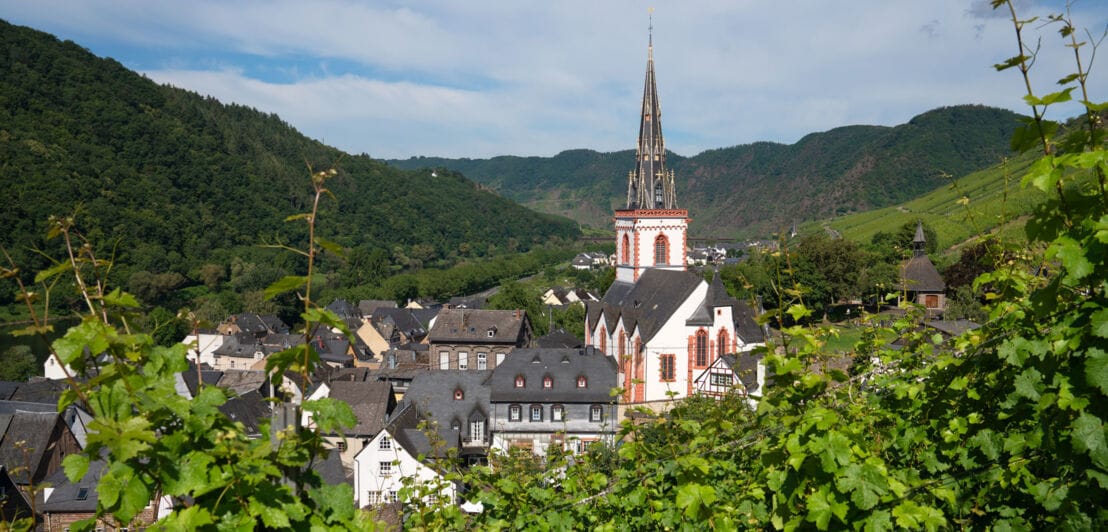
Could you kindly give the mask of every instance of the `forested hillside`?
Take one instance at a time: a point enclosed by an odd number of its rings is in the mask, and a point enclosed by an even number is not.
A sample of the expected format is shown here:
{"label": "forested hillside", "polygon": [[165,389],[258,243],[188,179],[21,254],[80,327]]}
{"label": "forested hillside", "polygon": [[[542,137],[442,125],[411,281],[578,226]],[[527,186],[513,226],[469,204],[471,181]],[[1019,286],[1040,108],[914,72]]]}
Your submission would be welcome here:
{"label": "forested hillside", "polygon": [[[955,106],[928,111],[897,127],[852,125],[806,136],[792,146],[765,142],[706,151],[690,158],[671,153],[667,161],[677,175],[679,204],[689,209],[694,220],[691,229],[696,236],[765,235],[797,222],[852,212],[858,212],[902,202],[947,183],[946,175],[958,177],[999,162],[1009,151],[1009,139],[1018,124],[1016,113],[982,106]],[[490,159],[448,159],[421,157],[388,162],[395,166],[408,169],[434,167],[454,169],[516,200],[541,211],[575,217],[580,223],[606,228],[613,207],[625,201],[627,172],[633,167],[633,150],[602,154],[588,150],[571,150],[549,158],[504,156]]]}
{"label": "forested hillside", "polygon": [[[573,239],[579,232],[573,221],[533,212],[482,188],[457,173],[397,170],[365,155],[348,155],[304,136],[276,116],[152,82],[110,59],[97,58],[77,44],[0,21],[0,205],[0,243],[26,272],[46,265],[31,248],[58,244],[44,241],[48,217],[77,214],[77,225],[99,249],[113,250],[121,283],[140,271],[155,275],[174,273],[170,285],[207,280],[211,286],[239,273],[231,263],[236,256],[273,271],[245,284],[264,286],[280,273],[256,246],[265,242],[302,242],[304,229],[283,219],[308,209],[311,190],[308,168],[336,167],[340,173],[329,185],[335,196],[325,202],[320,234],[385,268],[385,273],[413,266],[453,264],[457,260],[525,250],[552,239]],[[9,301],[11,294],[0,294],[0,304]]]}

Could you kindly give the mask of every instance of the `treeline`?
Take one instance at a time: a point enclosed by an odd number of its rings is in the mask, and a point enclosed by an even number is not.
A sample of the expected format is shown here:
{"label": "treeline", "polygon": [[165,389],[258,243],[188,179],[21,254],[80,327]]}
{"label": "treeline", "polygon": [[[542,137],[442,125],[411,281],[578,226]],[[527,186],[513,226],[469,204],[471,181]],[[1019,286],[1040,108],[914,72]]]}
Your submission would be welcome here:
{"label": "treeline", "polygon": [[[730,292],[744,299],[758,298],[766,309],[778,309],[798,292],[805,305],[813,311],[812,318],[818,320],[828,318],[837,321],[843,319],[847,310],[860,310],[851,301],[861,301],[863,306],[874,312],[896,301],[886,301],[886,295],[901,292],[900,266],[912,256],[916,223],[909,222],[894,230],[879,232],[866,244],[829,236],[825,231],[780,241],[778,250],[753,249],[742,263],[720,267],[721,279]],[[992,269],[981,244],[966,247],[956,261],[936,256],[937,238],[935,231],[928,224],[922,224],[926,241],[924,249],[946,280],[948,298],[946,317],[950,319],[978,319],[983,317],[983,292],[971,286],[975,277]]]}
{"label": "treeline", "polygon": [[[195,300],[195,292],[234,293],[239,300],[221,295],[224,308],[243,306],[276,275],[303,267],[302,261],[255,247],[259,244],[302,246],[307,234],[300,224],[285,223],[285,217],[309,209],[309,168],[337,168],[338,176],[328,184],[334,195],[322,204],[320,232],[345,251],[349,262],[330,263],[337,289],[376,284],[399,274],[468,263],[485,264],[486,259],[569,243],[580,233],[574,221],[531,211],[483,189],[456,172],[400,171],[364,155],[348,155],[304,136],[276,116],[154,83],[110,59],[97,58],[76,44],[0,21],[0,150],[0,204],[0,243],[25,273],[51,266],[44,256],[58,256],[61,242],[45,240],[51,221],[68,219],[117,265],[110,273],[112,284],[132,287],[147,305],[173,306]],[[430,273],[410,273],[423,294],[438,296],[490,283],[486,274],[443,274],[447,281],[429,281]],[[15,293],[6,285],[0,292],[0,306],[12,303]]]}

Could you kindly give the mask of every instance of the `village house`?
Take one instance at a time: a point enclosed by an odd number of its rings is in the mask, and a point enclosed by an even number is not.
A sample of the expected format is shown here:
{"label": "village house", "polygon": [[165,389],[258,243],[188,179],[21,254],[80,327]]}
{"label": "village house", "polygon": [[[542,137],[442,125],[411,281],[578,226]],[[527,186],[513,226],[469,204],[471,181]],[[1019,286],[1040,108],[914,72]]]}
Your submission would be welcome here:
{"label": "village house", "polygon": [[532,327],[525,311],[517,310],[442,309],[428,335],[433,367],[442,370],[452,369],[479,370],[494,369],[501,364],[512,350],[530,346],[532,339]]}
{"label": "village house", "polygon": [[[390,384],[373,380],[336,380],[322,383],[308,395],[308,401],[329,398],[344,402],[350,406],[357,420],[355,425],[346,429],[343,434],[328,434],[323,436],[332,448],[338,449],[344,467],[353,471],[355,457],[382,429],[397,403]],[[302,425],[309,427],[314,426],[311,412],[305,411],[302,415]]]}
{"label": "village house", "polygon": [[505,452],[514,447],[527,449],[542,457],[552,445],[571,452],[583,452],[591,442],[613,443],[618,424],[617,403],[609,392],[618,385],[617,367],[613,359],[592,348],[572,349],[520,349],[494,370],[489,382],[492,413],[492,448]]}
{"label": "village house", "polygon": [[945,282],[925,252],[926,238],[921,221],[917,222],[917,226],[913,241],[913,257],[903,264],[901,270],[901,293],[906,295],[907,301],[923,306],[926,310],[929,319],[942,316],[945,308]]}
{"label": "village house", "polygon": [[409,483],[416,485],[416,497],[430,503],[441,500],[450,502],[454,501],[457,489],[454,484],[445,480],[441,472],[435,467],[437,461],[445,458],[449,450],[458,448],[457,434],[441,427],[434,429],[421,428],[422,417],[414,405],[406,403],[400,407],[389,423],[358,452],[354,459],[354,484],[355,502],[358,507],[372,507],[390,503],[405,502],[400,500],[400,491]]}

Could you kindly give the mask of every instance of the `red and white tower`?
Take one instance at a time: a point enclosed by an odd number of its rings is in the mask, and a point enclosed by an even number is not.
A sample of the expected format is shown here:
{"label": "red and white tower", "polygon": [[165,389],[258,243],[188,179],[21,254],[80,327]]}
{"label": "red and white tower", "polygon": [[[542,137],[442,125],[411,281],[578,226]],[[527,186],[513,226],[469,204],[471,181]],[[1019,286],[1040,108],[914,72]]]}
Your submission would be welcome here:
{"label": "red and white tower", "polygon": [[685,270],[688,217],[687,210],[678,208],[673,171],[665,168],[666,155],[661,125],[661,111],[656,88],[651,30],[648,49],[648,57],[635,169],[629,173],[626,209],[615,210],[616,252],[616,282],[634,283],[647,268],[674,270]]}

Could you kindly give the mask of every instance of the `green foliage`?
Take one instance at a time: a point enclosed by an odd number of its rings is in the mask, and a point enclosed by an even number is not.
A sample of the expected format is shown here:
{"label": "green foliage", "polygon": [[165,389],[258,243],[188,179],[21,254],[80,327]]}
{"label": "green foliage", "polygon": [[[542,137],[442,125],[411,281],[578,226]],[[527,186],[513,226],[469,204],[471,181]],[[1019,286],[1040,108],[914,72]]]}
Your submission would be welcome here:
{"label": "green foliage", "polygon": [[31,377],[41,373],[41,366],[36,360],[29,346],[17,344],[9,347],[0,354],[0,381],[25,382]]}

